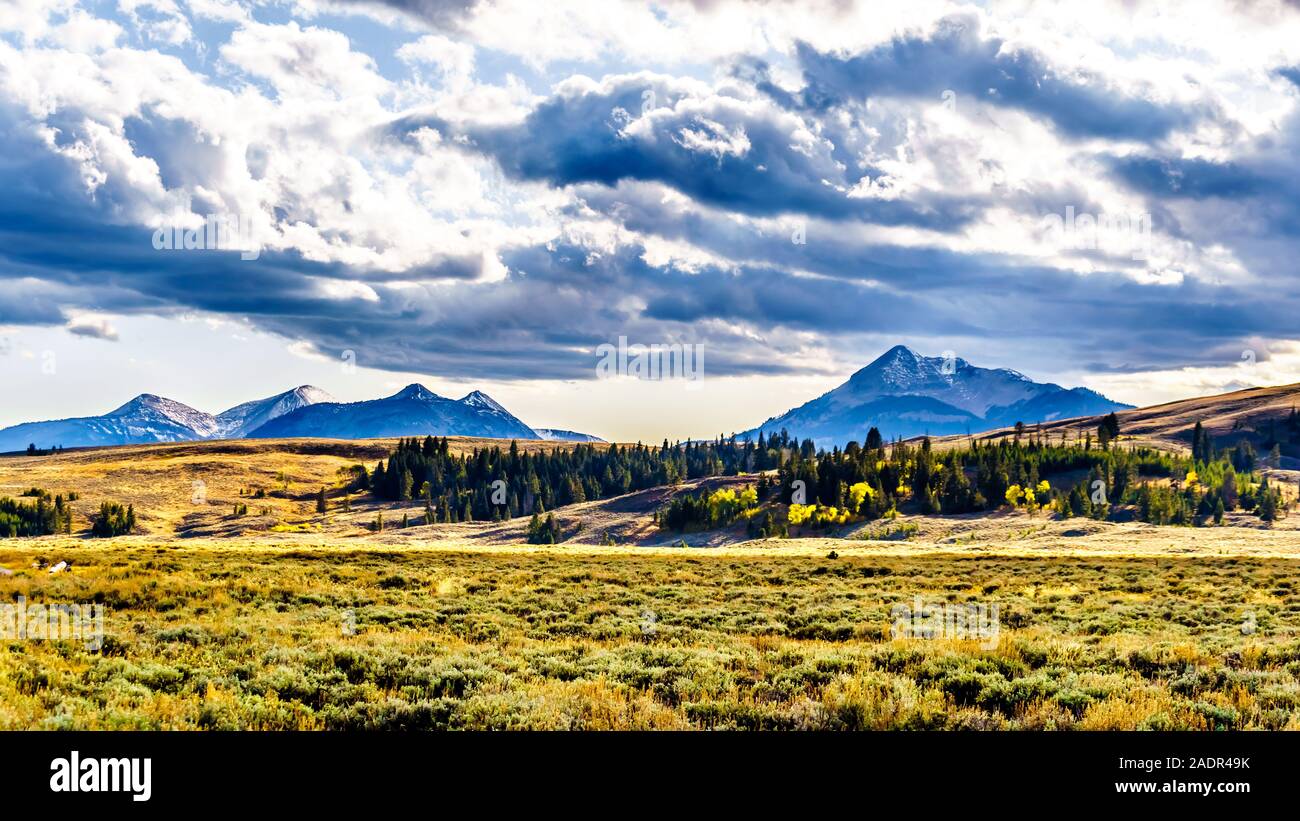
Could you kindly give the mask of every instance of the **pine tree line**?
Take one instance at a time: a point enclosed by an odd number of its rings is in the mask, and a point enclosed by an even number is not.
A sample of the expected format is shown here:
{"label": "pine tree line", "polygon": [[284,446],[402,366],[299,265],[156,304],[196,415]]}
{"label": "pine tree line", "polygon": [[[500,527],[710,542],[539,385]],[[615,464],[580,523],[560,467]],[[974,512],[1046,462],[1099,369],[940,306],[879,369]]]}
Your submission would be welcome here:
{"label": "pine tree line", "polygon": [[505,451],[498,446],[476,449],[465,455],[452,454],[447,438],[402,439],[387,461],[380,461],[366,479],[369,488],[377,498],[394,501],[422,500],[439,522],[451,522],[512,518],[547,512],[563,505],[607,498],[649,488],[676,484],[683,480],[771,469],[792,453],[815,453],[811,439],[799,444],[784,432],[754,441],[740,441],[733,437],[699,442],[599,446],[580,443],[571,448],[524,453],[514,441]]}
{"label": "pine tree line", "polygon": [[841,522],[849,517],[875,519],[905,507],[926,514],[953,514],[993,510],[1008,505],[1034,510],[1051,506],[1060,516],[1106,517],[1114,504],[1134,505],[1139,519],[1158,524],[1189,524],[1213,518],[1221,522],[1224,512],[1237,509],[1257,512],[1266,522],[1278,517],[1286,507],[1281,491],[1255,475],[1257,456],[1248,441],[1219,452],[1199,425],[1195,433],[1193,458],[1144,447],[1117,447],[1118,428],[1108,416],[1098,428],[1100,447],[1093,447],[1090,435],[1083,444],[1050,441],[1049,437],[1018,428],[1016,437],[941,451],[934,450],[928,437],[917,444],[900,443],[866,449],[853,442],[806,459],[800,451],[777,470],[778,501],[790,506],[787,524]]}
{"label": "pine tree line", "polygon": [[[1119,423],[1112,413],[1100,422],[1095,446],[1090,431],[1083,442],[1069,442],[1018,426],[1015,436],[943,450],[934,449],[928,437],[918,443],[886,442],[875,427],[868,432],[864,446],[852,441],[844,449],[817,450],[810,439],[801,441],[785,432],[751,441],[720,437],[711,441],[599,447],[589,444],[537,452],[523,452],[514,441],[506,450],[494,445],[456,456],[445,438],[406,439],[363,480],[380,500],[423,500],[425,523],[539,516],[530,538],[558,538],[544,516],[554,508],[698,478],[775,470],[775,480],[761,475],[754,490],[760,502],[775,494],[774,500],[789,507],[782,521],[748,501],[739,508],[753,513],[751,528],[774,536],[793,524],[817,525],[886,516],[905,507],[927,514],[953,514],[993,510],[1008,504],[1033,510],[1050,507],[1063,516],[1107,517],[1115,505],[1133,505],[1140,519],[1164,525],[1199,522],[1235,509],[1254,511],[1267,521],[1286,510],[1283,494],[1256,475],[1257,455],[1248,441],[1220,451],[1199,424],[1194,432],[1191,458],[1144,446],[1119,447]],[[738,514],[718,515],[732,502],[701,494],[678,498],[658,514],[664,529],[683,530],[733,521]]]}
{"label": "pine tree line", "polygon": [[11,537],[38,536],[72,532],[72,508],[61,493],[51,498],[47,491],[34,488],[23,495],[35,497],[34,503],[29,504],[7,497],[0,497],[0,536]]}

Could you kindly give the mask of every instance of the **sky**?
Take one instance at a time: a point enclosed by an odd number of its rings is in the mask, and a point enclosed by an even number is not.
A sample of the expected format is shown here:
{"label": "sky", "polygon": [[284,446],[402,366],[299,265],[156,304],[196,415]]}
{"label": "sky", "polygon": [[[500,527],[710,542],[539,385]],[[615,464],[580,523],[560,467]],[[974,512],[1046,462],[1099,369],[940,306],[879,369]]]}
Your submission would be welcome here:
{"label": "sky", "polygon": [[[148,391],[212,412],[308,383],[349,402],[389,394],[414,381],[453,399],[480,388],[532,426],[575,429],[622,441],[707,436],[746,429],[828,390],[895,344],[1098,392],[1136,406],[1257,385],[1300,382],[1300,7],[1284,2],[1003,3],[686,0],[656,3],[492,0],[4,0],[0,19],[0,424],[102,413]],[[626,344],[700,346],[699,378],[644,379],[601,371],[602,350]],[[234,227],[212,243],[208,224]]]}

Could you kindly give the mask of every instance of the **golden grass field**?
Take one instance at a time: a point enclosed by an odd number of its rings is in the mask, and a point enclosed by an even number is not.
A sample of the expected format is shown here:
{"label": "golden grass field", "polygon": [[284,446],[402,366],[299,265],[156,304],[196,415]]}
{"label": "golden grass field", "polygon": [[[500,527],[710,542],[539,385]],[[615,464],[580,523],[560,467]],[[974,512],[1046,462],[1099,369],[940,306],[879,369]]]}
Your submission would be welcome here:
{"label": "golden grass field", "polygon": [[[272,441],[141,446],[0,459],[0,495],[14,495],[31,486],[81,493],[76,510],[89,513],[104,499],[134,503],[146,533],[102,541],[70,535],[0,541],[0,601],[104,604],[106,645],[96,653],[73,641],[0,641],[0,728],[385,729],[464,728],[630,729],[653,728],[1297,729],[1300,725],[1300,598],[1295,591],[1300,538],[1295,515],[1267,529],[1248,516],[1217,528],[1176,528],[1006,513],[912,518],[854,526],[836,538],[745,541],[742,530],[663,539],[648,521],[666,489],[559,509],[560,520],[585,525],[572,541],[550,547],[522,545],[522,522],[422,526],[371,533],[366,526],[379,506],[356,498],[351,512],[315,513],[314,493],[346,465],[382,459],[391,442]],[[891,607],[916,597],[928,604],[997,604],[1000,626],[996,640],[898,638],[891,633]],[[238,495],[253,485],[277,491],[263,501]],[[249,503],[250,516],[230,516],[236,498]],[[194,481],[204,482],[206,504],[195,504]],[[43,568],[61,560],[72,567],[53,576]],[[386,521],[400,520],[400,505],[387,504]],[[607,532],[619,546],[600,546]]]}

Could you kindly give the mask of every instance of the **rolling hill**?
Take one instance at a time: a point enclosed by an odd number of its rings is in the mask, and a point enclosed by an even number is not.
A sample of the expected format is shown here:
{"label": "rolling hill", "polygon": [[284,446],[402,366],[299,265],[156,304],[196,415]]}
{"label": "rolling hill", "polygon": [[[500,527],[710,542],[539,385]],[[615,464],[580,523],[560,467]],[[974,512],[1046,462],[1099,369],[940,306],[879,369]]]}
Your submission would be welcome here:
{"label": "rolling hill", "polygon": [[[1300,457],[1300,442],[1286,424],[1293,408],[1300,408],[1300,383],[1280,386],[1250,388],[1228,393],[1187,399],[1117,412],[1123,440],[1169,449],[1183,450],[1189,447],[1195,425],[1199,421],[1218,447],[1223,447],[1245,439],[1259,448],[1271,446],[1270,437],[1280,442],[1283,453],[1290,457]],[[1070,439],[1080,438],[1096,428],[1100,420],[1098,415],[1044,422],[1034,427],[1054,437],[1063,433]],[[1014,430],[1008,426],[979,434],[978,439],[991,440],[1014,435]],[[954,436],[936,441],[962,442],[966,436]]]}

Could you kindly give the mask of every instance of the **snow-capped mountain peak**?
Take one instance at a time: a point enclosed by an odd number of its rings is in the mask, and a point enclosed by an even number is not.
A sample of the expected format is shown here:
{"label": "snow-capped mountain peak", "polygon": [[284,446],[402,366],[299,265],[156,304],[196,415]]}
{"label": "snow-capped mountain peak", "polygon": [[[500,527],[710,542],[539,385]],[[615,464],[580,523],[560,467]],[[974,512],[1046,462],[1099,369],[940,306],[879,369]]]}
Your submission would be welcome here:
{"label": "snow-capped mountain peak", "polygon": [[974,415],[981,416],[991,407],[1016,403],[1036,396],[1048,387],[1034,382],[1013,370],[980,368],[959,357],[951,356],[926,357],[903,345],[897,345],[854,374],[849,381],[831,393],[835,404],[858,404],[869,399],[893,395],[934,397]]}
{"label": "snow-capped mountain peak", "polygon": [[294,389],[290,393],[303,400],[308,404],[312,404],[322,402],[332,402],[337,401],[333,396],[326,391],[311,385],[303,385]]}
{"label": "snow-capped mountain peak", "polygon": [[542,428],[533,428],[541,439],[548,441],[560,441],[590,443],[603,443],[605,440],[590,434],[583,433],[560,429]]}
{"label": "snow-capped mountain peak", "polygon": [[104,415],[23,423],[0,430],[0,452],[21,450],[31,445],[41,448],[185,441],[208,438],[217,434],[219,426],[215,417],[173,400],[151,394],[141,394]]}
{"label": "snow-capped mountain peak", "polygon": [[508,413],[504,407],[482,391],[474,390],[458,401],[463,404],[501,413]]}
{"label": "snow-capped mountain peak", "polygon": [[[144,393],[104,415],[17,424],[0,430],[0,452],[20,451],[33,444],[39,448],[99,446],[186,441],[219,438],[267,438],[279,436],[316,436],[332,438],[356,438],[415,435],[473,436],[506,439],[537,439],[541,436],[486,394],[475,390],[457,402],[440,396],[417,384],[412,384],[390,397],[342,404],[320,388],[305,384],[274,396],[243,403],[214,416],[169,399]],[[601,441],[583,434],[557,430],[555,438],[573,441]]]}
{"label": "snow-capped mountain peak", "polygon": [[429,390],[424,386],[418,383],[411,383],[389,398],[398,399],[408,399],[420,401],[427,401],[438,400],[444,398]]}
{"label": "snow-capped mountain peak", "polygon": [[330,394],[323,390],[310,385],[304,385],[274,396],[243,403],[220,414],[216,417],[222,437],[229,438],[241,437],[269,421],[308,405],[336,401]]}
{"label": "snow-capped mountain peak", "polygon": [[174,425],[189,429],[199,437],[207,437],[215,434],[220,426],[212,415],[197,410],[182,403],[152,394],[141,394],[104,416],[120,421],[129,427],[146,431],[160,424],[165,427]]}
{"label": "snow-capped mountain peak", "polygon": [[839,387],[748,432],[756,437],[759,429],[772,432],[785,428],[794,435],[813,438],[819,445],[844,444],[852,440],[863,441],[868,428],[877,427],[886,436],[975,432],[1014,423],[1097,414],[1128,407],[1085,389],[1067,390],[1056,384],[1035,382],[1015,370],[981,368],[953,355],[929,357],[898,344],[855,373]]}
{"label": "snow-capped mountain peak", "polygon": [[392,396],[379,399],[343,404],[320,404],[302,408],[268,423],[249,434],[251,438],[297,437],[360,438],[395,436],[453,435],[509,439],[539,439],[538,434],[486,395],[476,391],[459,401],[439,396],[421,385],[413,383]]}

